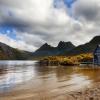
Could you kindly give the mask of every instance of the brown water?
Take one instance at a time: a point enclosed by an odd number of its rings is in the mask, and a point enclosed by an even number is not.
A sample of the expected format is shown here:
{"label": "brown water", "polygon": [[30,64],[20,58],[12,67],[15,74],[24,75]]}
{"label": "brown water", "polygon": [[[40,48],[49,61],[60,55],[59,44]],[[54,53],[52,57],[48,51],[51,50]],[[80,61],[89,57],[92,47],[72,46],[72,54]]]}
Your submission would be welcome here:
{"label": "brown water", "polygon": [[67,94],[67,93],[72,91],[76,91],[80,89],[84,89],[84,88],[93,86],[95,82],[100,82],[100,69],[98,68],[90,67],[84,66],[86,67],[80,66],[82,67],[75,66],[71,67],[61,66],[42,66],[38,65],[35,61],[0,61],[0,100],[48,100],[42,98],[47,98],[51,100],[53,100],[50,98],[56,98],[57,96]]}

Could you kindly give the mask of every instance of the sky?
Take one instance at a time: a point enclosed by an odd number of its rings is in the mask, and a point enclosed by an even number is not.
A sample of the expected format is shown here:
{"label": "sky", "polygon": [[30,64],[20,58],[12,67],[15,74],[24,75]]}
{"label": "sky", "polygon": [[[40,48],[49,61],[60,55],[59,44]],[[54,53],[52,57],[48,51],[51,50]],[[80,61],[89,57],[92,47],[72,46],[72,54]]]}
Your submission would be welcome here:
{"label": "sky", "polygon": [[38,48],[45,43],[47,43],[53,46],[57,46],[60,40],[61,41],[66,41],[64,42],[71,41],[74,45],[78,46],[77,45],[83,44],[89,41],[95,36],[100,35],[100,0],[0,0],[0,42],[2,42],[12,47],[28,51],[34,51]]}

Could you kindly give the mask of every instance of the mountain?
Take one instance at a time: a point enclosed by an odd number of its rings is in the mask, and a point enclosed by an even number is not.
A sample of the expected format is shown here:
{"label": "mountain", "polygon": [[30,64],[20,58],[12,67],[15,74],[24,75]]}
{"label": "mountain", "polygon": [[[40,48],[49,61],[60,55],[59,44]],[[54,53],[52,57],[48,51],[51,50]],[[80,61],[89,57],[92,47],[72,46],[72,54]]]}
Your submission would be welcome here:
{"label": "mountain", "polygon": [[59,55],[63,55],[63,52],[67,52],[75,48],[75,46],[70,42],[66,42],[60,41],[57,47],[57,49],[59,52],[58,56]]}
{"label": "mountain", "polygon": [[92,39],[92,40],[85,44],[81,45],[80,45],[76,47],[70,42],[66,42],[60,41],[57,47],[53,47],[49,45],[46,43],[33,53],[33,56],[41,56],[39,57],[46,56],[54,56],[58,55],[65,56],[76,55],[84,53],[93,53],[97,45],[100,44],[100,36],[97,36]]}
{"label": "mountain", "polygon": [[45,51],[43,50],[47,51],[50,50],[48,51],[53,50],[56,48],[49,45],[46,43],[40,47],[37,51]]}
{"label": "mountain", "polygon": [[76,47],[70,42],[66,42],[60,41],[57,47],[53,47],[50,45],[49,45],[46,43],[43,45],[37,50],[33,53],[33,56],[41,56],[39,57],[44,56],[53,56],[60,55],[64,52],[67,51],[67,52],[73,49],[74,48]]}
{"label": "mountain", "polygon": [[95,45],[100,44],[100,36],[97,36],[93,38],[90,42],[92,44],[97,44]]}
{"label": "mountain", "polygon": [[5,44],[0,42],[0,59],[3,60],[25,60],[32,59],[36,57],[52,56],[56,56],[58,55],[63,56],[67,56],[76,55],[84,53],[93,53],[97,45],[100,44],[100,36],[97,36],[92,39],[92,40],[85,44],[81,45],[80,45],[76,47],[70,42],[65,42],[61,41],[59,42],[57,47],[52,47],[54,46],[49,45],[46,43],[43,45],[38,49],[34,52],[29,52],[21,50],[16,49],[9,46]]}
{"label": "mountain", "polygon": [[65,50],[63,49],[68,50],[69,50],[75,47],[71,42],[66,42],[60,41],[57,47],[59,50],[63,50],[61,49]]}
{"label": "mountain", "polygon": [[97,36],[92,39],[92,40],[85,44],[77,46],[77,47],[68,52],[67,51],[62,54],[64,55],[75,55],[83,53],[93,53],[95,49],[97,46],[98,45],[100,44],[100,36]]}
{"label": "mountain", "polygon": [[8,59],[13,60],[25,60],[29,59],[32,55],[32,53],[30,52],[28,52],[16,49],[9,46],[5,44],[0,42],[0,60],[10,60]]}

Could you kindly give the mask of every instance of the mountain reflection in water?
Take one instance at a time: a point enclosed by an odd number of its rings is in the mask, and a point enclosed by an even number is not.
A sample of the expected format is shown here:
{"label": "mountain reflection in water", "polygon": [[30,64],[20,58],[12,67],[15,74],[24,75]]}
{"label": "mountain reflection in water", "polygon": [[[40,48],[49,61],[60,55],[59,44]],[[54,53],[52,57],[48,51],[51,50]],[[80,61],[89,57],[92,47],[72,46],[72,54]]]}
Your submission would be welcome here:
{"label": "mountain reflection in water", "polygon": [[100,70],[99,68],[85,67],[79,67],[75,66],[71,67],[65,66],[41,66],[34,61],[0,61],[0,93],[3,93],[15,91],[22,91],[22,93],[24,93],[23,90],[26,90],[28,93],[47,94],[51,95],[63,93],[71,91],[76,91],[74,90],[85,88],[83,87],[88,87],[92,86],[95,82],[99,82],[100,80],[99,73],[100,75]]}

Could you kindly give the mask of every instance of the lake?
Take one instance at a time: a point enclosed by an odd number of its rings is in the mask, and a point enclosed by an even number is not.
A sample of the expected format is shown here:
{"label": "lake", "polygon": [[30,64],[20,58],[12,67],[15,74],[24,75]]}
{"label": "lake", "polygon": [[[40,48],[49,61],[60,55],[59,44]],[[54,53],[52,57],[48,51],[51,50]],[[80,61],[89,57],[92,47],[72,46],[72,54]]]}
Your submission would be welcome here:
{"label": "lake", "polygon": [[[46,100],[48,99],[53,100],[50,98],[54,98],[58,97],[60,95],[66,95],[68,92],[75,91],[86,88],[87,87],[92,87],[96,82],[100,82],[100,69],[96,67],[97,68],[92,67],[82,66],[46,66],[40,65],[35,61],[0,61],[0,100]],[[48,98],[46,99],[42,99],[44,98]],[[54,99],[55,100],[57,99]]]}

